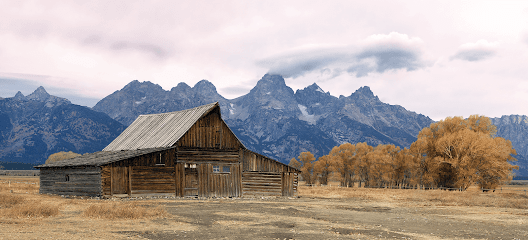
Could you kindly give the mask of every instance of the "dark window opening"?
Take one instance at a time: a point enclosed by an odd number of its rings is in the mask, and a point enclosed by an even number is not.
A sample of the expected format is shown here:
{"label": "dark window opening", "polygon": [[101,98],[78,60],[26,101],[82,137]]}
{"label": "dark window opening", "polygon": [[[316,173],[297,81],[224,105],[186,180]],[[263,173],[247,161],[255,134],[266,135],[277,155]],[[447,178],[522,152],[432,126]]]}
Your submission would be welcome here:
{"label": "dark window opening", "polygon": [[222,172],[227,173],[231,172],[230,171],[230,166],[223,166],[222,171]]}
{"label": "dark window opening", "polygon": [[158,158],[156,158],[156,165],[165,165],[165,154],[161,153],[160,152]]}
{"label": "dark window opening", "polygon": [[70,181],[69,175],[65,175],[65,180],[66,182]]}

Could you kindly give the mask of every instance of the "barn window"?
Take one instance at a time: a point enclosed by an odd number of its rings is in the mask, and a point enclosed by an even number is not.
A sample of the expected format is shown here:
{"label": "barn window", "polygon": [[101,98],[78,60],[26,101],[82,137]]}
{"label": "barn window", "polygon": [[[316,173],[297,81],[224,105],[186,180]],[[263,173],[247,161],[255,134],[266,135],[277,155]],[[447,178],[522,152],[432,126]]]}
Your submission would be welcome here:
{"label": "barn window", "polygon": [[69,175],[65,175],[65,180],[66,182],[70,181]]}
{"label": "barn window", "polygon": [[219,173],[220,171],[220,166],[216,166],[218,165],[214,166],[213,167],[213,172],[215,173]]}
{"label": "barn window", "polygon": [[230,171],[230,166],[223,166],[222,171],[222,172],[227,173],[231,172]]}
{"label": "barn window", "polygon": [[166,154],[159,153],[159,157],[156,160],[156,165],[165,165],[165,157],[164,155]]}

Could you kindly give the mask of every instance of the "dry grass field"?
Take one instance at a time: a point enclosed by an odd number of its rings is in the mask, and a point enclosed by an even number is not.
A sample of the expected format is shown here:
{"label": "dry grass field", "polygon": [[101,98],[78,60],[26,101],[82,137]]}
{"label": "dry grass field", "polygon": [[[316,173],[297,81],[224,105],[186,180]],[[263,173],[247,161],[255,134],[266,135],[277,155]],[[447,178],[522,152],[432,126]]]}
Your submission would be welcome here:
{"label": "dry grass field", "polygon": [[272,197],[268,198],[212,199],[169,198],[131,199],[100,199],[38,195],[38,177],[12,177],[0,176],[0,239],[233,239],[528,239],[528,197],[524,192],[528,185],[504,186],[501,191],[483,193],[475,188],[463,191],[343,188],[332,186],[317,187],[299,186],[299,197],[294,198]]}

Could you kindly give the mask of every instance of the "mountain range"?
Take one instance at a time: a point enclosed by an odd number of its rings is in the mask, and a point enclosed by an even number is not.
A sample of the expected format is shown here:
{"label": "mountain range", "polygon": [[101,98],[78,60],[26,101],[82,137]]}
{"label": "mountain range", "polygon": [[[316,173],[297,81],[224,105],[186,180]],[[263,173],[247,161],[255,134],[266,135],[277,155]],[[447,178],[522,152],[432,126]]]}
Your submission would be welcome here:
{"label": "mountain range", "polygon": [[323,91],[316,83],[296,92],[287,86],[282,76],[266,74],[248,94],[231,100],[226,99],[219,94],[213,84],[205,80],[200,81],[192,88],[184,83],[180,83],[169,91],[165,91],[158,85],[148,82],[133,81],[120,90],[113,93],[101,100],[92,109],[102,112],[125,125],[129,125],[138,115],[175,111],[198,106],[203,104],[218,101],[221,107],[223,119],[248,148],[284,162],[298,156],[300,152],[309,151],[318,156],[326,155],[334,146],[347,142],[366,142],[372,145],[387,143],[407,147],[414,142],[419,131],[434,121],[423,115],[408,111],[402,107],[383,103],[368,87],[362,87],[347,97],[343,96],[337,98]]}
{"label": "mountain range", "polygon": [[[182,82],[168,91],[150,82],[140,82],[135,80],[99,101],[92,109],[72,104],[66,99],[48,95],[42,87],[26,97],[19,93],[14,97],[0,100],[0,158],[5,161],[5,157],[15,160],[23,158],[43,162],[49,154],[59,151],[71,151],[82,153],[100,150],[141,114],[149,114],[176,111],[190,108],[213,102],[219,102],[222,112],[222,117],[247,148],[286,163],[304,151],[310,151],[317,157],[327,154],[333,147],[346,142],[366,142],[371,145],[392,144],[402,147],[409,147],[423,127],[427,127],[434,121],[428,117],[405,109],[401,106],[384,103],[366,86],[358,89],[349,96],[334,97],[314,83],[306,88],[293,91],[280,75],[266,74],[249,93],[234,99],[227,99],[220,95],[213,84],[204,79],[192,87]],[[528,132],[528,117],[515,115],[491,118],[498,130],[497,136],[511,140],[518,153],[520,173],[528,176],[527,164],[523,156],[528,156],[528,148],[524,140]],[[35,112],[30,114],[18,109],[40,104],[46,108],[28,107]],[[63,132],[55,126],[68,125],[69,133]],[[75,116],[82,120],[76,120],[74,116],[64,120],[58,115]],[[17,141],[12,137],[5,138],[10,134],[16,136]],[[25,131],[18,130],[13,133],[14,126]],[[58,111],[62,114],[48,116]],[[38,127],[28,127],[38,122]],[[9,115],[9,121],[5,118],[3,114]],[[91,127],[79,127],[87,124]],[[37,145],[26,145],[32,142]],[[42,139],[37,141],[30,139]]]}
{"label": "mountain range", "polygon": [[44,162],[49,155],[61,151],[73,151],[79,153],[85,153],[99,151],[103,148],[123,131],[125,126],[105,114],[91,110],[90,108],[73,104],[67,99],[49,95],[43,87],[39,87],[31,94],[25,97],[20,91],[12,98],[0,99],[0,161],[5,162],[14,162],[39,164]]}

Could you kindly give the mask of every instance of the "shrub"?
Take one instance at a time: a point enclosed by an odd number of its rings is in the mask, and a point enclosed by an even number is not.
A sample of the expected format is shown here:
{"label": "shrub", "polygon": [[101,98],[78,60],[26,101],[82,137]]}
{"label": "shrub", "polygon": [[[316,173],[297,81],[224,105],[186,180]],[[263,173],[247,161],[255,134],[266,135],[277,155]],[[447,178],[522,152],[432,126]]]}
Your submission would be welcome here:
{"label": "shrub", "polygon": [[81,156],[81,154],[78,154],[71,151],[67,152],[64,152],[62,151],[57,153],[51,154],[45,162],[46,164],[64,160],[69,159],[76,157]]}
{"label": "shrub", "polygon": [[165,210],[161,207],[149,208],[144,207],[134,203],[129,203],[116,202],[112,203],[106,203],[92,204],[84,211],[83,215],[87,217],[93,218],[114,219],[131,219],[154,218],[162,217],[167,214]]}
{"label": "shrub", "polygon": [[48,204],[44,204],[40,202],[28,202],[24,197],[8,194],[0,194],[0,208],[1,216],[9,218],[29,218],[48,217],[55,216],[59,214],[59,209],[58,205]]}

